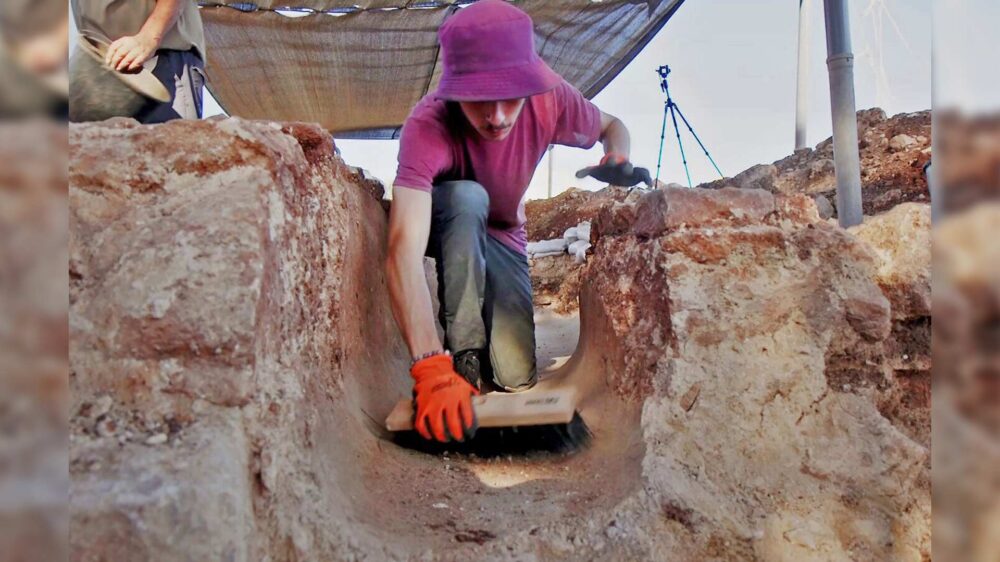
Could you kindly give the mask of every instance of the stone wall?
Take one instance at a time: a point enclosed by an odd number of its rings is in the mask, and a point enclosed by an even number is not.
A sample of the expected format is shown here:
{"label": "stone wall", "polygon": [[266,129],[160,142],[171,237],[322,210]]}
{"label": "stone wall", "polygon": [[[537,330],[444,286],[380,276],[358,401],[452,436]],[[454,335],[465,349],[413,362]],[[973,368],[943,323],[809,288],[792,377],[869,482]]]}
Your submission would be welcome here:
{"label": "stone wall", "polygon": [[[690,560],[711,558],[779,560],[856,559],[924,560],[930,558],[929,419],[926,402],[909,406],[916,417],[885,416],[880,410],[885,383],[894,376],[887,354],[894,320],[923,312],[894,306],[894,302],[921,302],[886,272],[889,249],[880,257],[850,234],[819,219],[812,201],[804,195],[784,196],[758,190],[695,191],[669,188],[647,194],[634,205],[616,205],[602,214],[595,226],[601,234],[585,272],[581,304],[584,317],[599,309],[620,349],[625,368],[607,375],[614,392],[643,404],[642,427],[646,450],[642,470],[649,503],[662,506],[662,528],[671,532],[651,535],[650,542]],[[635,512],[636,526],[650,526],[647,513]],[[905,283],[927,281],[918,274]]]}
{"label": "stone wall", "polygon": [[336,471],[328,470],[333,459],[369,454],[377,438],[364,411],[383,411],[407,392],[406,355],[387,306],[383,275],[385,216],[380,185],[362,179],[335,157],[331,138],[316,126],[227,120],[211,122],[179,122],[147,128],[125,120],[71,127],[70,220],[70,294],[72,422],[71,473],[72,542],[75,559],[244,560],[324,557],[343,558],[365,535],[344,529],[349,511],[363,506],[322,496],[348,493],[351,463]]}

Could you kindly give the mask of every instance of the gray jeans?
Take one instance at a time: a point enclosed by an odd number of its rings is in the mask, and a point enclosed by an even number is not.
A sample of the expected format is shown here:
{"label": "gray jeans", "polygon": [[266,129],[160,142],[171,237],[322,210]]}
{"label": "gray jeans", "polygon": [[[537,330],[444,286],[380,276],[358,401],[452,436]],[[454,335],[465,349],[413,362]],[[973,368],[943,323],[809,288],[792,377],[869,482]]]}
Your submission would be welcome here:
{"label": "gray jeans", "polygon": [[472,181],[451,181],[435,185],[432,192],[432,221],[427,255],[436,259],[441,322],[446,334],[446,345],[453,353],[468,350],[488,350],[489,361],[483,364],[482,378],[507,391],[517,391],[529,389],[537,382],[532,294],[527,257],[511,249],[488,234],[486,228],[490,197],[481,185]]}
{"label": "gray jeans", "polygon": [[172,101],[165,103],[150,102],[136,117],[139,122],[145,124],[161,123],[176,119],[201,119],[203,112],[204,63],[195,50],[182,51],[163,49],[157,51],[153,74],[166,86]]}

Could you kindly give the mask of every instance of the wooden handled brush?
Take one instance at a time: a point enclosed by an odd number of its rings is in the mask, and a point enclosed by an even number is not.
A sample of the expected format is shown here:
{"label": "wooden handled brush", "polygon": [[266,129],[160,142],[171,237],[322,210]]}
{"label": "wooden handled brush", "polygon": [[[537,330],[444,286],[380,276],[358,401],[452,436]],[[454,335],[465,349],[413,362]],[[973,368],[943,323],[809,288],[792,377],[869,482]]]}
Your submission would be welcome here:
{"label": "wooden handled brush", "polygon": [[[518,427],[557,424],[568,424],[573,420],[576,408],[576,390],[572,386],[545,390],[535,389],[520,393],[493,393],[473,397],[472,402],[480,428],[503,427]],[[398,402],[386,420],[386,428],[391,431],[405,431],[413,429],[414,408],[412,400],[404,399]]]}

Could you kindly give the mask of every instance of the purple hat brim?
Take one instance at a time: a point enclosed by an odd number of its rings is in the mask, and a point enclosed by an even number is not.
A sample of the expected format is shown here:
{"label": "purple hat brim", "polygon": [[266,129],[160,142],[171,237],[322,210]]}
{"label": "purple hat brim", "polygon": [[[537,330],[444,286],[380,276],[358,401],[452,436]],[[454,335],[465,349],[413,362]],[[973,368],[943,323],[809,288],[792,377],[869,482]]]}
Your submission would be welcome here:
{"label": "purple hat brim", "polygon": [[533,63],[511,67],[471,73],[443,75],[434,96],[437,99],[452,101],[493,101],[522,98],[544,93],[553,89],[561,83],[562,78],[545,63],[541,58],[537,58]]}

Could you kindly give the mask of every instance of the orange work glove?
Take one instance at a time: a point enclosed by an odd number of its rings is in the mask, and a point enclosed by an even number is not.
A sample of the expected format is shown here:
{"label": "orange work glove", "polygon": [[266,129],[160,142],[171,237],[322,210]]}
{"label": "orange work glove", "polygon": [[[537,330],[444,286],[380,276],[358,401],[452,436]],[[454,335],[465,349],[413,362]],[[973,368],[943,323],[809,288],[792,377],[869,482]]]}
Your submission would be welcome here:
{"label": "orange work glove", "polygon": [[477,427],[477,423],[471,400],[471,396],[480,394],[477,390],[455,371],[451,355],[439,354],[419,360],[411,368],[411,375],[415,381],[413,391],[416,404],[414,427],[418,433],[426,439],[434,439],[440,442],[447,442],[451,440],[462,441],[473,436]]}

